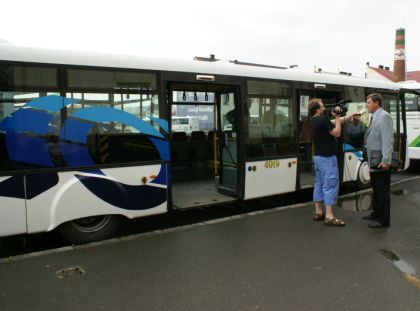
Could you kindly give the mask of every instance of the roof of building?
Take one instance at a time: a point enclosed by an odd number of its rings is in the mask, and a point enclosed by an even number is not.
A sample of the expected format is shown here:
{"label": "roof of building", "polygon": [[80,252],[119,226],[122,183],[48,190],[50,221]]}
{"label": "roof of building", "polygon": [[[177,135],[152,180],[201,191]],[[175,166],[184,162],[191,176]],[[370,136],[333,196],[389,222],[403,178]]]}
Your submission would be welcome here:
{"label": "roof of building", "polygon": [[380,74],[386,78],[391,81],[394,81],[393,76],[393,71],[388,70],[374,67],[368,67],[372,70]]}
{"label": "roof of building", "polygon": [[413,71],[407,72],[407,80],[413,80],[419,82],[420,82],[420,70],[416,71]]}
{"label": "roof of building", "polygon": [[[393,71],[380,68],[372,67],[369,66],[370,69],[380,74],[386,78],[391,81],[394,81],[393,76]],[[415,81],[420,82],[420,70],[418,71],[407,71],[406,78],[406,80],[411,80]]]}

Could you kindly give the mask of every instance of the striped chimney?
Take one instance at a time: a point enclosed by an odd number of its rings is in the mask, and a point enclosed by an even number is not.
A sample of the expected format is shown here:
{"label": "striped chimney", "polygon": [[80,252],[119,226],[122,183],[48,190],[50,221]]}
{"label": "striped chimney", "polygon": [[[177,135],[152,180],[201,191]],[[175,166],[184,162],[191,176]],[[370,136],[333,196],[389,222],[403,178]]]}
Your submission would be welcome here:
{"label": "striped chimney", "polygon": [[405,81],[406,79],[406,68],[405,45],[405,30],[404,28],[400,28],[396,30],[395,48],[394,59],[394,69],[393,73],[394,81],[396,82]]}

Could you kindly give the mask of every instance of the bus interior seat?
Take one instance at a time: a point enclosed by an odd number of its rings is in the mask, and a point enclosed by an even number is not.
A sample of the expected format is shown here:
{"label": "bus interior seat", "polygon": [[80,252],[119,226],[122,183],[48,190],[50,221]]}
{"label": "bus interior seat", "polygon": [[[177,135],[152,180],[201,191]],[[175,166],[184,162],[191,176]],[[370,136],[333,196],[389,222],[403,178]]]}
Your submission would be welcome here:
{"label": "bus interior seat", "polygon": [[302,144],[311,144],[312,140],[311,141],[310,128],[310,124],[308,119],[307,119],[303,121],[299,136],[299,143]]}
{"label": "bus interior seat", "polygon": [[208,141],[209,155],[211,160],[214,160],[214,154],[215,150],[214,144],[215,132],[214,130],[210,130],[208,133]]}
{"label": "bus interior seat", "polygon": [[188,140],[188,138],[186,132],[173,132],[172,135],[172,155],[173,161],[177,162],[184,161],[188,161],[190,158],[190,146]]}
{"label": "bus interior seat", "polygon": [[271,138],[272,136],[272,130],[271,125],[263,124],[262,123],[260,127],[261,131],[261,134],[262,138]]}
{"label": "bus interior seat", "polygon": [[210,130],[208,133],[208,142],[210,147],[213,146],[215,133],[214,130]]}
{"label": "bus interior seat", "polygon": [[249,124],[248,127],[249,137],[250,139],[254,139],[261,140],[263,135],[263,131],[262,126],[263,128],[262,124]]}
{"label": "bus interior seat", "polygon": [[312,141],[310,131],[310,123],[309,119],[305,119],[302,124],[302,126],[299,135],[299,159],[301,162],[301,164],[302,170],[308,171],[307,170],[311,169],[312,157]]}
{"label": "bus interior seat", "polygon": [[205,141],[206,139],[206,135],[204,131],[192,131],[191,136],[191,141]]}
{"label": "bus interior seat", "polygon": [[193,131],[191,134],[191,139],[190,143],[192,155],[192,159],[195,160],[207,160],[209,157],[209,147],[206,135],[204,131]]}
{"label": "bus interior seat", "polygon": [[273,143],[263,143],[262,145],[261,143],[262,151],[263,155],[266,156],[276,156],[277,154],[277,144]]}

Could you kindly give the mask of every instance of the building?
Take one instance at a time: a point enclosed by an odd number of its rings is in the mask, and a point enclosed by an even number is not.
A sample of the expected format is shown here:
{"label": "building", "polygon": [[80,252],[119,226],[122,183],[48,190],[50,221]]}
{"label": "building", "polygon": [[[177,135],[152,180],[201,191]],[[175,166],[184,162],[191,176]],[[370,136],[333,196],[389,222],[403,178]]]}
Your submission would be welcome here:
{"label": "building", "polygon": [[394,63],[394,71],[390,71],[390,67],[387,67],[380,65],[376,68],[377,67],[371,67],[369,63],[367,63],[366,72],[366,78],[370,78],[383,80],[396,82],[407,81],[411,81],[420,82],[420,70],[416,71],[406,71],[405,41],[405,28],[400,28],[396,30],[395,42]]}
{"label": "building", "polygon": [[[390,81],[394,81],[394,72],[390,70],[390,67],[387,67],[380,65],[377,67],[373,67],[368,64],[370,63],[367,63],[366,70],[366,78],[370,78],[383,80]],[[409,81],[413,81],[420,82],[420,70],[416,70],[418,71],[407,71],[406,74],[406,80]]]}

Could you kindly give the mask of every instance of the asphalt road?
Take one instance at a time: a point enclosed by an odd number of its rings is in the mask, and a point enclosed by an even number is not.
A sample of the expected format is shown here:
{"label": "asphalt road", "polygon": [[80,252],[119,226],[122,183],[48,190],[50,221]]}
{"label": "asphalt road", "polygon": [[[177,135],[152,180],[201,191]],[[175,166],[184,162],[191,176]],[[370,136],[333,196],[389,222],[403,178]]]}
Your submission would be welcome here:
{"label": "asphalt road", "polygon": [[288,208],[278,208],[202,222],[195,224],[124,237],[106,242],[57,250],[51,253],[4,259],[0,260],[0,307],[4,310],[222,310],[420,310],[420,289],[417,277],[420,270],[420,179],[414,176],[411,180],[394,184],[392,198],[391,225],[389,229],[369,229],[362,217],[369,201],[369,192],[359,193],[359,197],[342,199],[336,213],[347,221],[345,228],[332,228],[311,220],[312,204],[302,204]]}

